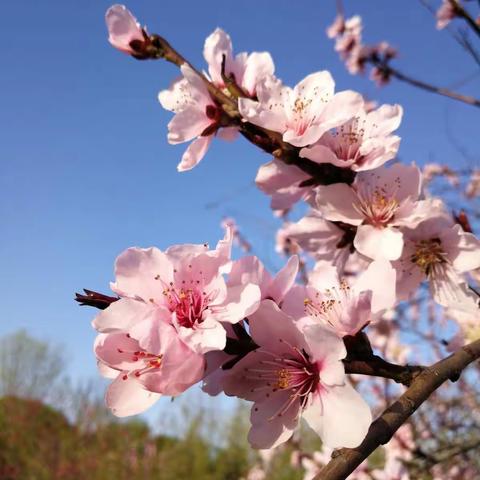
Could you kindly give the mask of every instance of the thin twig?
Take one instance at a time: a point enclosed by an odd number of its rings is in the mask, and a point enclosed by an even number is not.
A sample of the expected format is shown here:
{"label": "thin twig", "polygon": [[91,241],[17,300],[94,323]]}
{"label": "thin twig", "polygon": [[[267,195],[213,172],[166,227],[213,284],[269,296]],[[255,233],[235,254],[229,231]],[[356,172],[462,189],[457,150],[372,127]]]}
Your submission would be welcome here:
{"label": "thin twig", "polygon": [[438,87],[416,79],[404,74],[387,63],[379,61],[374,58],[368,58],[367,60],[382,71],[387,78],[393,76],[399,80],[424,90],[456,100],[480,108],[480,100],[473,97],[461,94],[442,87]]}

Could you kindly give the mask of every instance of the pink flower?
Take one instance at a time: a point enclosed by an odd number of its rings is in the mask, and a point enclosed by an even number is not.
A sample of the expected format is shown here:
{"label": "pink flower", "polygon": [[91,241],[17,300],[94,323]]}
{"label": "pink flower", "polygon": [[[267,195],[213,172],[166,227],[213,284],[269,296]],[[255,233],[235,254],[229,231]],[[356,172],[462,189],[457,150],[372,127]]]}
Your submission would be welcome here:
{"label": "pink flower", "polygon": [[[288,261],[284,267],[273,277],[265,268],[263,264],[257,257],[253,256],[244,257],[238,261],[233,263],[232,268],[229,274],[229,283],[236,284],[252,284],[260,286],[262,300],[269,299],[281,305],[285,296],[294,284],[298,272],[299,264],[299,258],[294,254]],[[202,389],[207,393],[211,395],[218,395],[222,390],[223,380],[227,372],[219,368],[225,363],[234,359],[234,356],[221,351],[213,351],[206,354],[207,366],[207,371],[204,380]],[[226,324],[228,338],[238,339],[236,332],[231,325]]]}
{"label": "pink flower", "polygon": [[231,369],[224,382],[225,394],[240,397],[253,402],[249,441],[254,448],[264,449],[273,447],[286,441],[292,435],[301,415],[319,435],[325,445],[332,447],[356,447],[363,440],[371,421],[370,408],[347,381],[341,360],[347,353],[342,340],[319,326],[308,326],[303,335],[296,327],[293,320],[280,310],[272,300],[264,300],[256,313],[250,317],[250,332],[254,341],[260,347],[241,360]]}
{"label": "pink flower", "polygon": [[347,59],[350,54],[353,50],[360,50],[362,46],[361,41],[361,34],[363,27],[361,17],[357,15],[345,20],[343,31],[339,31],[339,35],[337,35],[335,46],[335,51],[337,51],[344,60]]}
{"label": "pink flower", "polygon": [[308,286],[295,286],[289,291],[282,305],[282,310],[298,322],[299,328],[313,324],[318,324],[331,331],[339,337],[356,334],[372,321],[371,300],[371,291],[359,291],[354,283],[351,287],[345,280],[339,279],[336,267],[326,262],[319,262],[309,276]]}
{"label": "pink flower", "polygon": [[[184,343],[199,354],[212,350],[221,350],[225,347],[226,335],[222,322],[235,323],[241,320],[257,307],[260,299],[260,288],[256,285],[226,285],[222,273],[230,264],[231,233],[227,232],[226,238],[219,242],[215,250],[209,250],[207,245],[179,245],[168,248],[164,253],[156,248],[129,248],[117,258],[115,270],[116,282],[112,284],[112,288],[118,295],[131,299],[143,309],[153,312],[158,311],[170,311],[170,322]],[[100,315],[95,321],[94,326],[101,331],[108,331],[109,323],[116,321],[115,310],[109,315]]]}
{"label": "pink flower", "polygon": [[106,401],[108,406],[114,414],[121,417],[137,414],[147,409],[162,395],[178,395],[200,380],[204,374],[205,364],[203,356],[192,351],[179,337],[175,329],[170,323],[170,311],[159,308],[154,310],[139,301],[127,298],[122,298],[112,304],[94,320],[94,324],[99,331],[104,331],[95,340],[95,352],[98,359],[101,373],[114,380],[107,390]]}
{"label": "pink flower", "polygon": [[439,30],[444,29],[451,21],[451,20],[457,16],[455,8],[450,0],[443,0],[441,5],[436,14],[437,22],[436,28]]}
{"label": "pink flower", "polygon": [[401,138],[391,133],[400,126],[403,110],[400,105],[383,105],[376,110],[367,113],[364,109],[344,124],[331,131],[324,134],[312,147],[301,149],[300,156],[308,158],[318,163],[329,163],[344,168],[350,168],[355,171],[370,170],[381,166],[396,156]]}
{"label": "pink flower", "polygon": [[288,260],[285,266],[273,277],[265,268],[263,264],[257,257],[253,256],[244,257],[234,263],[229,274],[229,282],[236,284],[254,284],[259,286],[261,293],[261,300],[268,299],[275,301],[277,304],[281,304],[285,296],[294,284],[299,268],[299,260],[297,255],[293,255]]}
{"label": "pink flower", "polygon": [[145,41],[145,35],[144,31],[136,19],[124,5],[112,5],[107,11],[105,18],[109,34],[109,41],[113,47],[123,52],[134,56],[140,53],[141,46]]}
{"label": "pink flower", "polygon": [[266,77],[274,74],[274,64],[269,52],[254,52],[250,54],[243,52],[233,56],[233,52],[232,43],[229,35],[218,27],[205,41],[204,50],[204,57],[208,65],[208,73],[213,83],[218,87],[224,89],[225,85],[222,75],[221,69],[223,56],[225,56],[225,73],[227,77],[232,75],[237,85],[240,86],[247,96],[254,97],[256,93],[257,84]]}
{"label": "pink flower", "polygon": [[233,140],[238,133],[233,127],[221,129],[222,123],[222,112],[210,96],[203,80],[189,66],[185,64],[180,68],[184,76],[172,83],[169,89],[161,91],[158,97],[161,104],[164,108],[175,113],[174,117],[168,125],[168,141],[172,144],[178,144],[193,140],[183,155],[181,161],[177,167],[178,171],[186,171],[192,169],[201,161],[209,147],[215,135],[217,135],[226,140]]}
{"label": "pink flower", "polygon": [[302,183],[311,177],[295,166],[286,164],[279,160],[275,159],[259,167],[255,181],[260,190],[272,197],[271,202],[271,208],[274,210],[286,210],[292,207],[298,201],[307,197],[312,192],[312,187],[303,187]]}
{"label": "pink flower", "polygon": [[360,95],[352,91],[346,91],[334,94],[334,82],[329,72],[321,71],[309,75],[293,88],[283,86],[280,81],[270,77],[259,83],[257,87],[258,102],[245,98],[239,98],[239,110],[244,119],[262,127],[281,133],[284,141],[299,147],[309,145],[315,142],[328,130],[344,123],[358,112],[362,105],[363,101]]}
{"label": "pink flower", "polygon": [[422,281],[428,280],[432,296],[440,305],[456,309],[478,313],[478,303],[479,297],[469,289],[464,274],[480,267],[480,242],[473,234],[464,232],[459,225],[453,224],[452,220],[446,216],[435,216],[423,222],[413,229],[404,229],[404,238],[405,244],[401,258],[394,265],[397,271],[397,294],[400,299],[408,298],[417,288]]}
{"label": "pink flower", "polygon": [[418,201],[421,188],[421,177],[420,172],[416,166],[407,166],[400,164],[395,164],[389,168],[381,167],[375,170],[359,173],[351,187],[345,184],[335,184],[327,186],[321,186],[317,187],[316,207],[325,219],[358,226],[354,241],[354,245],[357,251],[371,259],[378,259],[382,258],[390,260],[398,259],[402,253],[403,243],[403,235],[398,227],[414,227],[429,215],[433,206],[439,204],[430,200]]}

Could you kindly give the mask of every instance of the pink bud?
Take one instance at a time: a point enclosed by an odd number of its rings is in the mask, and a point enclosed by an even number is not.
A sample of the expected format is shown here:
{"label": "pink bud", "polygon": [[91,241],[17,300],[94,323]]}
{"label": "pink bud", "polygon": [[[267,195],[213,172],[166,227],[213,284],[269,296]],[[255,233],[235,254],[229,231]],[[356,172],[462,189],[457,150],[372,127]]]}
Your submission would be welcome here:
{"label": "pink bud", "polygon": [[112,46],[128,54],[137,54],[137,49],[132,46],[132,42],[144,42],[145,40],[142,28],[136,19],[128,9],[123,5],[116,4],[109,8],[106,13],[105,19],[109,34],[109,38],[108,39]]}

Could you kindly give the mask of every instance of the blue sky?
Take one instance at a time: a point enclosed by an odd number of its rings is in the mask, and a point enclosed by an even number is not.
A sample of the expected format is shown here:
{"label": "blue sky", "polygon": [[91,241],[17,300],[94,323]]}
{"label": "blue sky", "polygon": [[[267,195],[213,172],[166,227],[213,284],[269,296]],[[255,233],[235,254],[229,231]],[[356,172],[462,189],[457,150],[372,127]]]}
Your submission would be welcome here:
{"label": "blue sky", "polygon": [[[107,42],[103,17],[109,2],[94,0],[5,1],[0,20],[0,48],[2,52],[2,72],[0,76],[0,249],[1,335],[23,327],[36,336],[65,344],[69,355],[68,371],[76,378],[96,375],[92,346],[94,335],[89,323],[95,311],[75,305],[72,295],[83,287],[107,292],[115,257],[126,247],[155,245],[163,249],[174,243],[215,242],[223,234],[219,226],[222,215],[233,215],[269,266],[278,267],[282,262],[272,251],[275,224],[268,207],[269,199],[255,189],[253,182],[257,167],[269,158],[242,140],[232,145],[217,141],[199,167],[189,173],[177,174],[176,165],[185,146],[169,146],[166,141],[166,126],[171,114],[162,110],[156,99],[159,90],[167,87],[177,73],[174,67],[163,62],[138,62],[112,49]],[[334,0],[201,1],[139,0],[126,4],[149,29],[164,36],[198,66],[203,66],[201,54],[205,37],[219,25],[232,35],[235,51],[270,50],[275,61],[277,75],[292,85],[312,71],[330,69],[340,89],[353,88],[380,102],[403,104],[405,110],[400,157],[405,162],[439,161],[459,166],[465,161],[451,141],[456,140],[470,153],[478,144],[478,110],[398,83],[381,90],[366,79],[348,75],[324,33],[336,14]],[[364,36],[367,42],[386,40],[401,50],[396,66],[423,79],[446,86],[455,85],[479,70],[446,32],[436,32],[431,14],[418,2],[346,1],[347,14],[361,13],[366,26]],[[478,75],[461,87],[464,93],[480,95],[480,79]]]}

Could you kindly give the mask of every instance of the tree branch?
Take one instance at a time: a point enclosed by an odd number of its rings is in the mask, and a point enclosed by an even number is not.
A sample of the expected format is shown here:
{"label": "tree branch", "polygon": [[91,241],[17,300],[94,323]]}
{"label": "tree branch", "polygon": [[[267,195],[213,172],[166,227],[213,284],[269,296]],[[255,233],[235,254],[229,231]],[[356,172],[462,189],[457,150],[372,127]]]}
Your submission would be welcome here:
{"label": "tree branch", "polygon": [[480,37],[480,27],[475,20],[466,9],[462,6],[458,0],[448,0],[454,9],[456,14],[460,17],[464,19],[474,32]]}
{"label": "tree branch", "polygon": [[384,411],[381,416],[372,423],[365,439],[356,449],[342,449],[334,454],[332,459],[313,480],[343,480],[375,450],[379,446],[387,443],[404,422],[411,416],[428,397],[448,379],[456,379],[467,366],[480,357],[480,339],[470,344],[465,346],[450,356],[427,368],[412,381],[411,385],[401,397]]}
{"label": "tree branch", "polygon": [[375,66],[384,74],[386,78],[393,77],[399,80],[424,90],[456,100],[480,108],[480,100],[473,97],[457,93],[446,88],[434,86],[425,82],[418,80],[406,75],[398,70],[390,66],[387,62],[376,59],[376,58],[369,57],[365,60]]}

